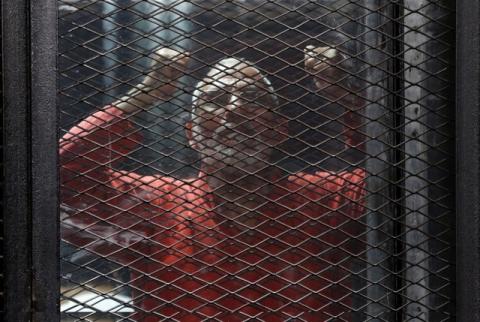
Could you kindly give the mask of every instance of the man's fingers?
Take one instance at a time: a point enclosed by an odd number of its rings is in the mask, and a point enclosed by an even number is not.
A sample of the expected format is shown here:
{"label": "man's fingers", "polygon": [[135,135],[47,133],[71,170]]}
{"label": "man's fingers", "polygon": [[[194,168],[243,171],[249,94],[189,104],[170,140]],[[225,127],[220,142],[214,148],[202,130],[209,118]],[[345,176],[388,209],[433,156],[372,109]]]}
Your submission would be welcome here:
{"label": "man's fingers", "polygon": [[309,45],[304,49],[305,57],[305,67],[310,70],[316,69],[323,65],[326,66],[331,65],[327,62],[336,62],[340,56],[338,51],[336,48],[328,47],[316,47]]}
{"label": "man's fingers", "polygon": [[169,65],[174,64],[180,67],[184,66],[188,63],[190,54],[187,52],[180,52],[176,50],[168,48],[161,48],[153,53],[151,57],[152,57],[152,66],[163,65]]}
{"label": "man's fingers", "polygon": [[186,66],[190,58],[190,54],[187,52],[182,52],[168,48],[160,48],[150,55],[152,61],[149,72],[143,82],[144,85],[155,90],[163,84],[175,81],[185,73]]}

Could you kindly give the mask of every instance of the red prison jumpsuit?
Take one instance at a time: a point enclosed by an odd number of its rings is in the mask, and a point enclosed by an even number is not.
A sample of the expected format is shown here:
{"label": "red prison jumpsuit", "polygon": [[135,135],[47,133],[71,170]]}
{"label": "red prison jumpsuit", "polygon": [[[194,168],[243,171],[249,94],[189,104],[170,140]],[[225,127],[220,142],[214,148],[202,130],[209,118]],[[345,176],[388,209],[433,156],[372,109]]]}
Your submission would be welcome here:
{"label": "red prison jumpsuit", "polygon": [[215,213],[208,187],[202,176],[193,180],[179,180],[162,176],[144,176],[130,172],[114,170],[112,166],[133,150],[142,141],[138,129],[128,121],[128,115],[115,107],[110,106],[88,117],[64,135],[60,142],[62,195],[62,203],[75,210],[63,223],[62,238],[66,241],[130,268],[133,302],[137,312],[132,318],[136,321],[151,322],[164,320],[173,321],[244,321],[250,318],[260,321],[326,321],[334,317],[349,321],[351,276],[349,272],[352,257],[362,255],[362,225],[359,219],[363,215],[364,171],[360,169],[350,172],[318,172],[314,174],[297,174],[277,182],[267,202],[258,206],[255,229],[245,229]]}

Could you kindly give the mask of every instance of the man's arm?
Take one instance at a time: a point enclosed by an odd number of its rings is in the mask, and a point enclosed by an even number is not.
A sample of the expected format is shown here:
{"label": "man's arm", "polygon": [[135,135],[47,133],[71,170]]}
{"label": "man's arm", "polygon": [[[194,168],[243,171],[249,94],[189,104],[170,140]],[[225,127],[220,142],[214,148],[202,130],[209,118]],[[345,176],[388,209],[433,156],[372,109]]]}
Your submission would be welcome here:
{"label": "man's arm", "polygon": [[140,110],[148,109],[154,102],[169,100],[177,89],[179,78],[183,75],[185,67],[189,59],[188,53],[181,53],[171,49],[163,48],[154,53],[152,57],[153,61],[151,65],[151,70],[146,76],[142,83],[135,86],[123,97],[112,104],[125,112],[134,112]]}
{"label": "man's arm", "polygon": [[138,143],[140,137],[138,129],[127,119],[136,112],[149,109],[155,102],[169,100],[176,91],[178,80],[182,75],[188,60],[187,54],[181,53],[171,49],[162,48],[153,54],[153,61],[150,71],[141,83],[133,87],[125,96],[84,119],[61,138],[60,143],[60,154],[62,161],[62,166],[70,168],[81,166],[85,172],[85,167],[92,168],[114,161],[130,152]]}
{"label": "man's arm", "polygon": [[[156,183],[149,182],[148,187],[142,188],[133,196],[126,194],[133,188],[145,184],[141,175],[124,171],[115,171],[111,169],[112,164],[129,154],[141,140],[138,129],[129,119],[135,112],[148,109],[156,101],[169,99],[174,94],[178,80],[187,61],[186,55],[166,48],[155,52],[153,68],[141,83],[133,88],[126,96],[94,113],[84,119],[66,133],[60,141],[60,169],[62,204],[66,211],[62,220],[62,238],[78,247],[92,244],[90,250],[100,254],[101,250],[112,252],[120,245],[123,247],[144,238],[152,228],[147,221],[143,222],[140,218],[148,218],[158,209],[150,202],[159,198],[154,192],[165,190],[170,181],[166,177],[163,181],[158,177]],[[117,254],[109,257],[119,261],[123,255]],[[130,229],[125,229],[137,221],[141,222]],[[129,211],[140,205],[140,210]]]}
{"label": "man's arm", "polygon": [[351,82],[351,78],[356,76],[351,74],[343,66],[348,58],[336,48],[307,46],[305,50],[305,67],[308,73],[313,75],[314,83],[319,95],[330,101],[338,103],[346,109],[342,119],[345,128],[344,133],[346,145],[358,149],[363,150],[364,136],[360,131],[362,123],[361,109],[365,107],[365,99],[361,96],[360,89],[355,87]]}

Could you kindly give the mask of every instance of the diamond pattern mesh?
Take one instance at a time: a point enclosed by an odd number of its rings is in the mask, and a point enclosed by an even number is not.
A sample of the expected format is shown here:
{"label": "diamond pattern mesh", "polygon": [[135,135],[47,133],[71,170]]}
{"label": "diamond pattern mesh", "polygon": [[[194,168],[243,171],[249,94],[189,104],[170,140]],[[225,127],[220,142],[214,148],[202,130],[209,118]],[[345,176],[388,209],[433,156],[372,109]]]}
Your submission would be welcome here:
{"label": "diamond pattern mesh", "polygon": [[263,0],[59,0],[59,98],[61,114],[61,301],[62,321],[447,321],[453,319],[454,270],[453,165],[453,87],[454,1],[412,0],[394,1],[372,0],[269,1]]}

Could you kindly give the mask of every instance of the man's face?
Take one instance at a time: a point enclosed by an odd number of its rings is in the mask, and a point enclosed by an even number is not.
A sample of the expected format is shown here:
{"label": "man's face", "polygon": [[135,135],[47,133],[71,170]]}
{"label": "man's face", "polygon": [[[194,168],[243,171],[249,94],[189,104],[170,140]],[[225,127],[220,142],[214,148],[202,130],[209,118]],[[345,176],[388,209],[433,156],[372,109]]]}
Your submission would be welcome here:
{"label": "man's face", "polygon": [[280,136],[275,129],[275,119],[272,109],[274,103],[271,95],[268,91],[265,83],[260,77],[243,78],[233,75],[226,75],[200,88],[200,93],[192,114],[192,144],[201,154],[203,163],[211,169],[226,174],[239,174],[239,170],[250,173],[254,173],[266,167],[272,151],[272,146],[278,143]]}

